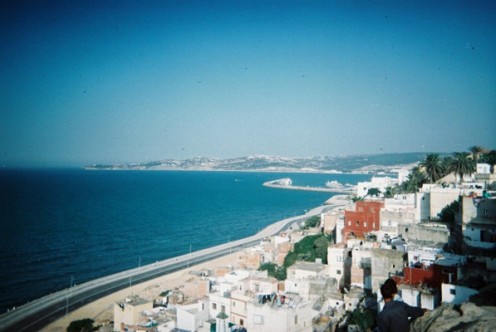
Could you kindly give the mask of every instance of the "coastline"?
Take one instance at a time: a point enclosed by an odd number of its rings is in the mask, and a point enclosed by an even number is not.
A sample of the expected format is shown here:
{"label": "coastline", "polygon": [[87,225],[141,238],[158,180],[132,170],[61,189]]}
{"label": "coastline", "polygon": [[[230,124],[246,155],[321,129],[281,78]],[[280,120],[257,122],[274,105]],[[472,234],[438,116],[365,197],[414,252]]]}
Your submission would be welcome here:
{"label": "coastline", "polygon": [[354,171],[346,172],[330,170],[309,169],[289,168],[278,168],[246,169],[229,169],[207,168],[209,167],[202,168],[200,167],[184,168],[166,167],[162,168],[140,167],[103,167],[101,168],[89,166],[85,166],[80,169],[88,171],[175,171],[182,172],[186,171],[199,172],[227,172],[270,173],[293,173],[310,174],[347,175],[364,175],[375,174],[368,171]]}
{"label": "coastline", "polygon": [[[56,320],[44,327],[41,331],[50,332],[64,332],[69,325],[73,321],[89,318],[97,322],[108,322],[113,321],[113,311],[114,303],[131,295],[138,295],[149,298],[156,298],[164,289],[172,289],[184,287],[186,283],[194,278],[192,271],[208,269],[212,270],[222,268],[228,268],[235,269],[242,266],[243,261],[241,260],[243,249],[223,256],[206,261],[196,265],[185,267],[182,269],[129,287],[110,294],[87,304],[69,313],[65,316]],[[327,209],[335,209],[349,204],[349,195],[335,195],[325,202],[325,205],[319,206],[314,208],[304,215],[278,221],[268,226],[255,235],[265,237],[274,232],[279,233],[285,225],[289,225],[297,219],[303,217],[315,215]]]}
{"label": "coastline", "polygon": [[236,267],[239,262],[239,251],[225,256],[179,270],[142,283],[136,284],[130,287],[110,294],[75,310],[47,325],[40,331],[49,332],[65,332],[70,323],[74,321],[89,318],[97,322],[113,321],[113,311],[114,303],[132,295],[137,295],[149,297],[157,297],[163,290],[179,288],[189,279],[193,277],[192,272],[196,270],[212,269],[230,266]]}

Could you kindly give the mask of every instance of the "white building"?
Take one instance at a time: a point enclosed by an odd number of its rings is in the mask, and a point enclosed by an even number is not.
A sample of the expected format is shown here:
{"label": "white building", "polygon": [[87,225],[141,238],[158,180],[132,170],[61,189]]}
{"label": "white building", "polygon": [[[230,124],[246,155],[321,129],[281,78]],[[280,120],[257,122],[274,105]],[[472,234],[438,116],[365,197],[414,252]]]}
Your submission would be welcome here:
{"label": "white building", "polygon": [[207,302],[201,300],[196,303],[185,305],[176,305],[176,327],[181,330],[192,331],[198,331],[199,327],[204,327],[205,323],[209,320],[209,312]]}
{"label": "white building", "polygon": [[373,176],[370,182],[358,182],[357,187],[357,196],[361,197],[365,197],[367,194],[369,189],[375,188],[379,190],[379,191],[383,193],[387,187],[392,187],[398,184],[398,180],[390,177],[377,177]]}
{"label": "white building", "polygon": [[335,278],[338,282],[338,286],[344,286],[345,276],[345,263],[347,254],[347,250],[343,244],[338,244],[333,246],[328,247],[327,253],[328,267],[328,273],[331,278]]}
{"label": "white building", "polygon": [[473,295],[478,294],[478,291],[467,287],[450,284],[443,283],[441,286],[442,302],[453,304],[460,304],[466,302],[469,298],[469,297]]}
{"label": "white building", "polygon": [[411,306],[423,308],[430,310],[434,310],[439,304],[440,299],[439,292],[434,289],[425,289],[408,285],[401,285],[399,288],[399,292],[402,300],[407,304]]}
{"label": "white building", "polygon": [[222,312],[226,314],[229,318],[231,315],[231,293],[222,293],[217,292],[209,294],[209,315],[211,319],[214,319]]}
{"label": "white building", "polygon": [[457,227],[460,229],[463,236],[463,242],[470,247],[491,250],[496,249],[496,200],[490,196],[490,198],[460,196],[461,208],[459,214],[457,217]]}
{"label": "white building", "polygon": [[320,263],[302,262],[297,262],[292,266],[288,268],[287,273],[287,278],[284,282],[285,287],[285,291],[288,292],[300,294],[301,297],[308,300],[310,296],[310,287],[309,280],[310,278],[323,277],[327,273],[326,269],[326,265]]}
{"label": "white building", "polygon": [[309,332],[313,331],[312,324],[312,320],[319,312],[312,309],[312,303],[308,302],[303,302],[297,294],[287,294],[280,296],[280,299],[275,298],[274,301],[264,302],[255,301],[247,303],[247,315],[248,317],[246,327],[247,331],[268,332],[286,332],[290,331],[299,332]]}
{"label": "white building", "polygon": [[386,198],[384,208],[381,208],[380,217],[380,230],[378,233],[378,241],[382,241],[385,235],[387,234],[389,238],[393,238],[399,235],[398,226],[401,225],[406,225],[418,222],[421,219],[417,219],[415,204],[416,203],[415,194],[403,194],[399,195],[396,195],[392,198]]}
{"label": "white building", "polygon": [[139,324],[145,317],[144,312],[148,311],[153,309],[153,302],[144,299],[138,296],[131,296],[119,301],[114,304],[114,330],[119,331],[123,331],[127,330],[127,326],[131,326]]}
{"label": "white building", "polygon": [[459,199],[459,196],[482,196],[484,184],[482,183],[464,183],[462,184],[451,184],[447,185],[435,184],[424,184],[420,190],[420,192],[417,196],[417,211],[421,220],[434,219],[439,219],[438,214],[448,205]]}

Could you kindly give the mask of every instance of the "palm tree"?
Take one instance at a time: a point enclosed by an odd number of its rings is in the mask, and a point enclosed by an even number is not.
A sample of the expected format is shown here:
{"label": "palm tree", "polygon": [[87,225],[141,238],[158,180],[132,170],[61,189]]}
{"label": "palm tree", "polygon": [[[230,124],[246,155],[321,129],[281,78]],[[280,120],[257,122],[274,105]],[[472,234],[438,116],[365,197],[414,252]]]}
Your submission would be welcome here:
{"label": "palm tree", "polygon": [[394,196],[397,192],[397,189],[398,188],[389,186],[385,188],[384,194],[384,198],[393,198]]}
{"label": "palm tree", "polygon": [[429,181],[429,183],[433,183],[438,180],[443,176],[444,172],[443,166],[442,166],[440,158],[438,154],[428,154],[423,162],[420,163],[420,166],[424,166],[426,174]]}
{"label": "palm tree", "polygon": [[443,177],[452,172],[449,169],[453,159],[452,156],[448,155],[445,156],[441,157],[441,159],[440,163],[443,170]]}
{"label": "palm tree", "polygon": [[490,166],[490,172],[493,173],[494,171],[494,165],[496,165],[496,150],[492,150],[488,152],[484,154],[483,153],[481,160],[484,162],[489,164]]}
{"label": "palm tree", "polygon": [[401,184],[401,188],[402,192],[411,193],[417,192],[418,188],[420,188],[427,180],[424,173],[421,171],[419,167],[414,167],[411,171],[406,180]]}
{"label": "palm tree", "polygon": [[469,158],[470,154],[466,152],[455,152],[451,161],[449,165],[449,171],[454,173],[459,176],[460,180],[460,184],[463,180],[463,175],[472,175],[475,171],[475,161]]}
{"label": "palm tree", "polygon": [[477,162],[479,158],[480,154],[485,150],[482,147],[478,146],[473,146],[469,148],[469,151],[472,153],[472,157],[475,162]]}

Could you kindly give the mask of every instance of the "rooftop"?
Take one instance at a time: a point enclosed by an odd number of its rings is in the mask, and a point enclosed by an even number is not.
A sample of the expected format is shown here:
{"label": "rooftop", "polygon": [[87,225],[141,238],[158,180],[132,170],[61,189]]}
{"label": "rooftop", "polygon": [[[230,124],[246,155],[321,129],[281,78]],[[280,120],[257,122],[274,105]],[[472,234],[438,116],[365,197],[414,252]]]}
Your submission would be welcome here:
{"label": "rooftop", "polygon": [[134,306],[136,306],[151,302],[142,298],[137,295],[133,295],[135,296],[126,297],[126,298],[116,302],[121,305],[124,304]]}

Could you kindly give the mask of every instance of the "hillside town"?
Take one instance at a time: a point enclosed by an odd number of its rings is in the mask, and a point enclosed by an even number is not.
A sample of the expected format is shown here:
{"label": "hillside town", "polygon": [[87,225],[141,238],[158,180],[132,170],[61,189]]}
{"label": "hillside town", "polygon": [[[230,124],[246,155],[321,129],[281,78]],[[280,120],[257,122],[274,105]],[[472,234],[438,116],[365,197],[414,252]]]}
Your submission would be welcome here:
{"label": "hillside town", "polygon": [[[394,176],[374,176],[371,181],[358,183],[355,196],[337,195],[334,199],[338,206],[305,223],[295,225],[273,237],[264,239],[259,245],[236,253],[236,258],[224,267],[193,269],[181,286],[162,290],[159,296],[148,294],[132,294],[115,302],[113,312],[113,331],[206,331],[225,332],[268,331],[272,332],[301,331],[372,331],[377,327],[376,319],[385,304],[379,288],[389,278],[397,283],[399,299],[410,306],[427,309],[425,314],[411,323],[410,331],[456,331],[468,327],[478,331],[496,329],[496,193],[495,187],[496,175],[493,165],[475,160],[473,171],[449,173],[434,179],[427,177],[417,189],[410,193],[391,190],[413,179],[417,169],[400,171]],[[425,173],[429,174],[427,163],[421,163]]]}

